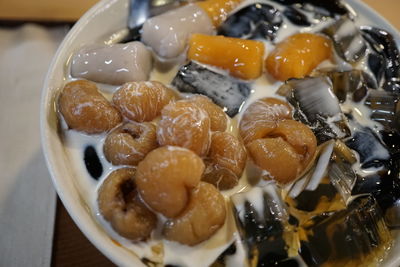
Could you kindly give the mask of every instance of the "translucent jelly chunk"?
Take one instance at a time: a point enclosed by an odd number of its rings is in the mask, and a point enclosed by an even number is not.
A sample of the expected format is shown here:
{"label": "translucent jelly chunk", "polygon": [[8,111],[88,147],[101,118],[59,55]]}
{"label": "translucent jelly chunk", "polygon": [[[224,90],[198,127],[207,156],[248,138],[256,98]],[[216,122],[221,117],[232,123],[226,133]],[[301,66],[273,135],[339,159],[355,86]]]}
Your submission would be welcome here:
{"label": "translucent jelly chunk", "polygon": [[332,156],[328,172],[331,183],[341,195],[344,201],[347,203],[352,195],[352,191],[354,187],[357,180],[357,176],[355,172],[352,167],[353,164],[356,163],[356,158],[352,150],[343,143],[341,141],[337,140],[334,148],[334,152]]}
{"label": "translucent jelly chunk", "polygon": [[342,210],[346,208],[346,204],[349,200],[357,177],[352,168],[352,165],[355,161],[352,151],[348,148],[340,141],[334,141],[332,140],[321,145],[317,148],[317,152],[313,162],[303,177],[295,182],[289,190],[285,200],[292,208],[292,215],[298,216],[302,223],[313,216],[323,213],[338,211]]}
{"label": "translucent jelly chunk", "polygon": [[280,11],[276,9],[272,6],[267,4],[255,3],[256,4],[249,5],[230,15],[226,21],[222,24],[220,26],[218,30],[218,34],[221,35],[246,39],[264,38],[273,42],[282,23],[282,17]]}
{"label": "translucent jelly chunk", "polygon": [[370,88],[372,88],[377,89],[379,84],[380,85],[384,75],[385,69],[384,70],[385,59],[382,55],[372,52],[367,55],[367,61],[369,69],[373,75],[375,80],[376,84],[375,86]]}
{"label": "translucent jelly chunk", "polygon": [[305,190],[300,193],[297,197],[293,199],[287,198],[286,201],[292,206],[298,210],[303,211],[307,213],[307,217],[316,214],[326,212],[336,211],[344,209],[346,206],[344,201],[342,197],[330,181],[328,177],[324,177],[318,185],[315,190]]}
{"label": "translucent jelly chunk", "polygon": [[220,68],[229,71],[230,74],[235,77],[246,80],[256,79],[261,75],[263,67],[264,44],[262,42],[251,40],[246,40],[238,38],[233,38],[221,36],[215,36],[200,34],[193,34],[190,39],[189,43],[188,58],[194,60]]}
{"label": "translucent jelly chunk", "polygon": [[400,227],[400,183],[399,179],[400,169],[400,160],[398,156],[400,147],[400,139],[398,134],[393,132],[389,133],[381,132],[382,141],[383,141],[391,157],[387,160],[379,162],[384,165],[376,173],[360,176],[358,177],[352,192],[353,195],[368,193],[372,194],[376,199],[381,208],[385,213],[386,221],[390,227]]}
{"label": "translucent jelly chunk", "polygon": [[[377,78],[379,83],[380,78],[383,78],[383,83],[382,87],[387,91],[397,93],[400,91],[400,86],[398,78],[400,73],[400,63],[399,50],[397,46],[396,41],[392,34],[382,29],[368,26],[361,27],[362,34],[365,39],[369,44],[370,48],[376,53],[374,57],[368,59],[369,66],[371,70]],[[371,56],[374,53],[370,53]]]}
{"label": "translucent jelly chunk", "polygon": [[274,183],[270,183],[263,187],[254,187],[248,192],[236,194],[231,197],[234,207],[235,214],[240,233],[247,250],[249,260],[252,264],[260,266],[269,266],[277,264],[292,256],[287,249],[289,247],[297,247],[294,241],[294,233],[291,229],[288,223],[289,217],[285,206],[280,197],[280,192],[277,188]]}
{"label": "translucent jelly chunk", "polygon": [[329,164],[333,155],[334,141],[329,141],[318,147],[316,156],[308,171],[304,175],[301,179],[297,180],[290,189],[288,195],[285,200],[289,205],[295,209],[295,215],[303,214],[305,212],[307,217],[321,213],[335,211],[344,209],[346,207],[345,202],[342,196],[332,183],[329,176],[330,166]]}
{"label": "translucent jelly chunk", "polygon": [[274,2],[287,6],[294,6],[302,9],[306,11],[310,9],[309,6],[312,5],[312,12],[318,17],[335,17],[339,15],[345,15],[349,13],[348,8],[339,0],[331,0],[327,1],[315,0],[271,0]]}
{"label": "translucent jelly chunk", "polygon": [[359,153],[361,166],[363,168],[378,167],[382,166],[384,161],[388,160],[390,156],[388,151],[386,147],[382,143],[379,138],[370,128],[364,127],[353,134],[352,138],[346,141],[346,145]]}
{"label": "translucent jelly chunk", "polygon": [[400,167],[400,163],[399,159],[393,158],[391,160],[385,163],[385,166],[375,173],[363,176],[358,176],[352,192],[353,195],[364,194],[370,194],[375,197],[382,210],[386,212],[392,207],[398,204],[395,203],[400,199],[400,183],[399,179]]}
{"label": "translucent jelly chunk", "polygon": [[311,26],[312,24],[309,20],[305,13],[299,8],[295,6],[289,6],[284,9],[283,14],[290,22],[296,25],[301,26],[308,27],[306,26]]}
{"label": "translucent jelly chunk", "polygon": [[381,123],[386,131],[392,131],[395,126],[398,130],[399,128],[398,120],[400,115],[400,109],[399,98],[398,94],[393,93],[385,91],[375,90],[369,90],[368,95],[365,101],[365,105],[367,105],[372,111],[370,118],[375,121]]}
{"label": "translucent jelly chunk", "polygon": [[369,266],[375,266],[386,254],[392,243],[392,237],[385,223],[380,210],[374,198],[369,196],[356,198],[346,209],[329,215],[324,214],[320,216],[315,217],[304,224],[304,238],[301,242],[300,254],[309,266],[364,266],[367,262]]}
{"label": "translucent jelly chunk", "polygon": [[313,78],[297,80],[290,81],[289,83],[293,88],[294,97],[298,100],[301,108],[306,112],[307,116],[310,120],[316,120],[318,113],[326,117],[332,117],[340,113],[341,111],[337,97],[334,95],[330,81],[327,78],[321,77],[317,78]]}
{"label": "translucent jelly chunk", "polygon": [[285,96],[291,104],[295,107],[294,118],[309,126],[313,131],[317,138],[319,144],[323,143],[331,139],[348,137],[350,135],[350,131],[339,104],[339,101],[332,89],[332,84],[328,77],[316,77],[314,78],[294,79],[287,82],[278,89],[278,94]]}
{"label": "translucent jelly chunk", "polygon": [[250,94],[250,84],[248,83],[237,80],[227,75],[221,74],[206,68],[194,62],[190,62],[182,67],[178,72],[172,83],[178,90],[182,92],[203,94],[207,96],[216,104],[223,108],[226,113],[231,117],[235,116],[238,112],[241,106]]}
{"label": "translucent jelly chunk", "polygon": [[367,47],[366,43],[362,36],[360,31],[353,21],[348,18],[344,16],[333,24],[323,30],[323,33],[327,34],[333,41],[336,52],[344,59],[348,62],[353,63],[358,61],[365,55]]}
{"label": "translucent jelly chunk", "polygon": [[388,208],[385,213],[385,219],[388,226],[388,227],[392,228],[396,228],[396,229],[400,228],[400,199],[394,203],[392,207]]}
{"label": "translucent jelly chunk", "polygon": [[218,257],[215,261],[215,262],[210,265],[212,267],[227,267],[244,266],[248,266],[247,261],[247,257],[246,253],[247,253],[243,243],[239,236],[236,236],[236,237],[232,242],[229,247],[224,250]]}
{"label": "translucent jelly chunk", "polygon": [[313,73],[314,77],[316,73],[319,76],[328,76],[332,82],[332,89],[335,94],[340,102],[341,103],[345,102],[347,99],[351,99],[355,102],[360,102],[364,99],[367,94],[367,88],[373,88],[377,89],[376,84],[373,77],[365,72],[360,70],[340,71],[333,69],[322,69]]}

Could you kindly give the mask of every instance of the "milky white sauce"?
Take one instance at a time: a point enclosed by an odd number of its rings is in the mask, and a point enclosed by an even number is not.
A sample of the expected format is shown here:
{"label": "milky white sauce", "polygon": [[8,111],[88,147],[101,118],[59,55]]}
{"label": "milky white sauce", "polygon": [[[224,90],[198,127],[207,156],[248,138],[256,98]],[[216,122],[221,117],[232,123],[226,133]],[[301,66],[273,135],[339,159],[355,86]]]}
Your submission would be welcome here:
{"label": "milky white sauce", "polygon": [[[82,133],[67,129],[66,124],[62,123],[65,148],[71,162],[70,166],[72,167],[77,178],[73,180],[77,189],[93,215],[107,232],[111,238],[140,258],[146,258],[155,262],[165,264],[172,264],[182,266],[207,266],[213,263],[218,256],[235,241],[236,247],[236,253],[227,257],[226,262],[228,266],[242,266],[246,264],[247,254],[241,241],[236,226],[232,208],[229,199],[233,194],[242,193],[236,196],[235,208],[240,209],[245,201],[251,202],[258,214],[263,215],[264,204],[262,196],[263,190],[268,190],[268,194],[277,194],[266,188],[270,185],[264,182],[264,189],[252,186],[254,177],[261,177],[258,169],[249,161],[245,171],[237,186],[232,189],[221,192],[227,201],[227,218],[225,224],[210,239],[192,247],[162,239],[160,231],[162,223],[166,219],[158,215],[160,222],[150,241],[144,242],[133,242],[122,237],[112,229],[109,223],[99,214],[97,202],[97,191],[104,180],[111,172],[121,167],[110,164],[105,158],[103,151],[103,145],[106,135],[93,135],[89,136]],[[250,104],[261,98],[266,97],[284,98],[275,94],[277,90],[283,83],[264,74],[252,84],[250,96],[242,105],[238,114],[228,124],[227,131],[235,135],[238,135],[238,124],[244,112]],[[341,110],[345,113],[351,112],[358,124],[351,124],[352,132],[356,131],[361,126],[368,127],[377,132],[382,129],[380,124],[370,120],[371,110],[362,103],[356,103],[348,99],[345,103],[340,104]],[[316,26],[300,28],[289,22],[285,17],[276,39],[276,43],[297,32],[317,32],[334,21],[330,19],[317,21],[307,13],[311,22],[318,22]],[[87,172],[83,159],[84,148],[91,144],[96,150],[103,167],[103,173],[97,182]],[[159,81],[169,86],[179,69],[177,65],[171,67],[157,61],[150,75],[150,80]],[[342,70],[348,70],[353,67],[341,59],[335,54],[333,61],[324,61],[318,68],[337,66]],[[102,84],[97,84],[107,100],[111,100],[113,93],[120,87]],[[105,40],[106,45],[121,39],[121,31]],[[354,166],[358,174],[366,175],[370,172],[374,172],[378,170],[361,170],[358,161]],[[274,45],[269,42],[263,41],[266,46],[266,54],[273,50]],[[365,61],[358,62],[357,68],[369,71]],[[251,3],[255,4],[256,0],[244,1],[236,10]],[[272,6],[281,7],[278,3],[264,2]],[[276,211],[283,210],[277,201]],[[307,186],[300,181],[299,188]],[[344,35],[346,32],[338,32],[337,35]],[[70,76],[65,82],[73,80]],[[282,213],[277,216],[287,216]],[[248,194],[249,191],[257,193]],[[317,187],[313,183],[312,188]]]}

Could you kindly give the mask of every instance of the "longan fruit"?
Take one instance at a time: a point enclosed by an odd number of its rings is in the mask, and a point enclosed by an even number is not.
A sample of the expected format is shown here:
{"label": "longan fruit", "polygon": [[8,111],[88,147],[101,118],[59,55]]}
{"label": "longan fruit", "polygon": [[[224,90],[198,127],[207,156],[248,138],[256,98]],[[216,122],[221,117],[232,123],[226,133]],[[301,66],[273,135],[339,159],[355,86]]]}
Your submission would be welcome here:
{"label": "longan fruit", "polygon": [[168,145],[184,147],[193,151],[201,157],[206,156],[209,148],[211,132],[210,129],[210,119],[206,111],[205,111],[196,104],[182,99],[181,101],[173,102],[167,105],[162,111],[161,119],[158,124],[157,129],[157,139],[160,145],[161,146]]}
{"label": "longan fruit", "polygon": [[73,81],[66,84],[61,92],[59,99],[59,109],[68,126],[72,129],[90,134],[99,134],[110,130],[119,124],[123,120],[117,109],[113,107],[99,91],[95,83],[85,80],[76,80],[78,81]]}
{"label": "longan fruit", "polygon": [[301,157],[292,146],[280,137],[275,138],[270,138],[258,139],[247,145],[247,148],[250,156],[256,165],[267,172],[267,177],[283,184],[286,184],[296,179],[302,170]]}
{"label": "longan fruit", "polygon": [[135,166],[142,160],[143,160],[147,153],[154,149],[158,146],[156,134],[156,126],[148,122],[139,123],[135,122],[131,122],[123,125],[112,131],[105,140],[104,145],[104,154],[107,160],[111,162],[114,165],[130,165]]}
{"label": "longan fruit", "polygon": [[160,115],[161,109],[171,101],[176,98],[176,94],[169,88],[163,85],[162,83],[154,81],[142,81],[140,82],[132,82],[126,83],[117,91],[115,93],[113,97],[113,102],[124,117],[130,120],[138,122],[146,122],[151,121]]}
{"label": "longan fruit", "polygon": [[179,242],[186,245],[193,246],[202,242],[208,239],[219,229],[224,225],[226,217],[225,199],[216,188],[212,185],[204,182],[200,182],[199,186],[194,189],[190,194],[190,200],[183,213],[176,218],[167,221],[164,226],[163,233],[166,239]]}
{"label": "longan fruit", "polygon": [[278,121],[292,118],[292,109],[290,105],[285,101],[276,98],[267,97],[258,100],[252,103],[245,111],[239,125],[239,133],[243,140],[246,145],[252,141],[257,139],[266,137],[269,133],[275,129]]}
{"label": "longan fruit", "polygon": [[161,213],[168,218],[172,218],[178,216],[185,208],[189,201],[190,191],[197,186],[200,181],[202,175],[205,167],[202,159],[193,152],[185,148],[170,146],[165,146],[156,149],[147,154],[143,161],[138,164],[137,171],[136,181],[138,189],[143,200],[154,210]]}
{"label": "longan fruit", "polygon": [[100,212],[105,219],[111,223],[112,228],[122,236],[135,241],[147,239],[157,224],[157,218],[155,214],[147,208],[140,198],[137,191],[135,181],[135,169],[131,168],[123,168],[112,172],[103,183],[99,189],[97,202],[98,202]]}

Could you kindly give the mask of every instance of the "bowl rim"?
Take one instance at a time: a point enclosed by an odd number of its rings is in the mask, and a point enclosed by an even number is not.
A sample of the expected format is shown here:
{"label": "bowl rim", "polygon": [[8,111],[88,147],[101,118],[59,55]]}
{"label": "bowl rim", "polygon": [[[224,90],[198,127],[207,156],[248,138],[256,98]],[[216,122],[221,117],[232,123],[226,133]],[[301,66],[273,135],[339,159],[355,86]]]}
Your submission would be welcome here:
{"label": "bowl rim", "polygon": [[129,265],[140,266],[145,266],[138,257],[132,257],[129,263],[121,257],[117,257],[116,253],[112,253],[113,249],[111,249],[110,244],[101,241],[88,221],[83,221],[80,217],[85,211],[84,207],[74,198],[71,192],[67,190],[63,190],[65,181],[59,179],[57,163],[55,163],[55,157],[50,148],[51,145],[49,136],[52,130],[47,121],[49,112],[53,109],[53,112],[56,112],[52,97],[50,97],[51,86],[50,85],[56,66],[65,64],[65,62],[60,62],[60,56],[63,52],[71,43],[71,42],[85,26],[90,19],[100,14],[120,1],[127,1],[125,0],[101,0],[93,6],[77,21],[64,38],[53,57],[45,78],[41,94],[40,105],[40,132],[42,149],[46,164],[48,169],[54,186],[59,197],[71,218],[88,240],[104,255],[115,264],[119,266],[125,266]]}
{"label": "bowl rim", "polygon": [[[112,248],[109,243],[102,242],[95,232],[90,223],[80,218],[81,214],[85,212],[84,208],[73,196],[71,192],[67,190],[63,190],[65,181],[59,179],[57,164],[55,162],[55,156],[50,149],[51,145],[49,136],[52,130],[47,123],[48,115],[52,108],[55,113],[53,100],[50,96],[51,87],[50,86],[54,72],[56,66],[66,64],[60,60],[60,56],[78,34],[85,26],[90,19],[104,12],[118,2],[128,0],[101,0],[89,9],[75,24],[64,38],[57,50],[52,60],[44,80],[44,84],[41,92],[40,109],[40,125],[41,145],[45,160],[48,169],[54,186],[60,199],[74,222],[89,241],[110,260],[114,263],[120,266],[133,265],[137,266],[139,265],[144,266],[140,259],[132,255],[128,262],[122,258],[118,257]],[[384,29],[392,33],[399,47],[400,47],[400,32],[384,17],[364,2],[357,0],[342,0],[351,6],[357,13],[361,12],[365,17],[374,19],[374,24],[378,24],[384,27]],[[400,255],[395,260],[386,266],[396,266],[400,265]]]}

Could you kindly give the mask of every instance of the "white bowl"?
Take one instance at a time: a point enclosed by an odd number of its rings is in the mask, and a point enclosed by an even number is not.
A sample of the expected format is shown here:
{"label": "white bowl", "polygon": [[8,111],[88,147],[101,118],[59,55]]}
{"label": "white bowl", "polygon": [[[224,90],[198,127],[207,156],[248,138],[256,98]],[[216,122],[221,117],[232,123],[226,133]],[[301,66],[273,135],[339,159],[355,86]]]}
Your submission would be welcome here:
{"label": "white bowl", "polygon": [[[62,202],[77,225],[90,241],[106,256],[117,265],[130,266],[144,266],[140,259],[131,251],[114,243],[99,223],[95,217],[95,212],[91,210],[86,194],[81,190],[75,171],[70,162],[58,132],[58,123],[54,101],[59,88],[64,83],[68,70],[67,63],[72,53],[86,44],[91,44],[96,40],[103,39],[105,35],[118,31],[126,27],[128,14],[128,0],[102,0],[87,12],[73,27],[60,46],[49,69],[42,92],[41,105],[41,135],[44,154],[54,185]],[[384,19],[360,1],[354,0],[346,0],[361,17],[365,25],[374,25],[390,32],[394,35],[398,44],[400,44],[400,34]],[[383,264],[385,266],[400,266],[400,242],[396,242],[396,244]]]}

